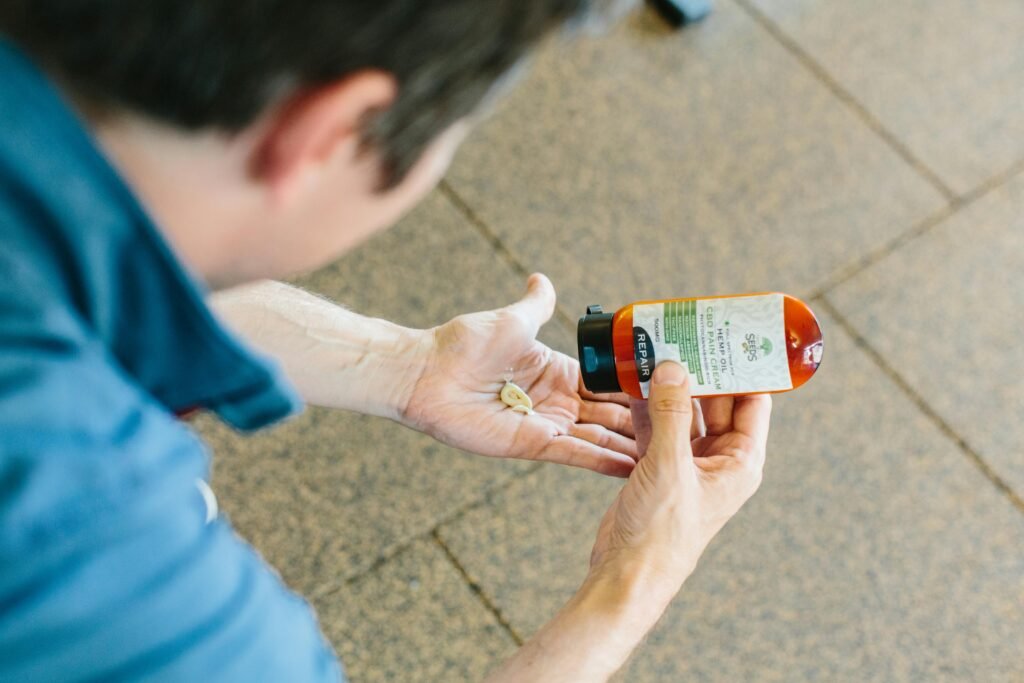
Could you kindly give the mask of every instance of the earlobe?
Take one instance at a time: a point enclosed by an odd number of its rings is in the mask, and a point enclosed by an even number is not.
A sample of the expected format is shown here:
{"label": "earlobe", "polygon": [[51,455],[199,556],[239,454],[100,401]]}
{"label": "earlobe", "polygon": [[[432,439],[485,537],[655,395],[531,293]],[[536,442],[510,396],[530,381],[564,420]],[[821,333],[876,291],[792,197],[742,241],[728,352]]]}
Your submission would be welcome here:
{"label": "earlobe", "polygon": [[369,115],[391,105],[398,90],[394,77],[388,73],[368,70],[351,74],[336,82],[314,89],[296,93],[273,112],[255,146],[251,169],[254,180],[264,185],[271,201],[276,204],[292,202],[309,188],[316,185],[317,181],[333,163],[355,163],[359,154],[363,121]]}

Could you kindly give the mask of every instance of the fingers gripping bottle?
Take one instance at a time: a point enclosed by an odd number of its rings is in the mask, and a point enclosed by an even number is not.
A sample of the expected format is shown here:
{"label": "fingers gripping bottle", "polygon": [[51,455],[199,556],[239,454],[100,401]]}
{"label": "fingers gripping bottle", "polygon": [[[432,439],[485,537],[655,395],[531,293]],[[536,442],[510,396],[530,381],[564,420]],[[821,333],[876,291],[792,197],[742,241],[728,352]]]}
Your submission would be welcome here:
{"label": "fingers gripping bottle", "polygon": [[635,302],[611,314],[603,312],[600,306],[590,306],[578,324],[578,351],[584,385],[594,393],[624,392],[636,398],[647,398],[654,367],[667,359],[682,363],[689,371],[693,397],[787,392],[804,384],[815,374],[822,360],[823,340],[820,325],[810,308],[801,300],[778,292],[732,296]]}

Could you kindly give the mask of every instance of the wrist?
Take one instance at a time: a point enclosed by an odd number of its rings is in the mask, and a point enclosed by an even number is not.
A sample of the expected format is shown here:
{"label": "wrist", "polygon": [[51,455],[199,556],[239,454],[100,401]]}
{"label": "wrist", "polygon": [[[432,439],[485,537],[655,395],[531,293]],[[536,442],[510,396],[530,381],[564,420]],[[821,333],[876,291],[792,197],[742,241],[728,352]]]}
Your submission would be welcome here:
{"label": "wrist", "polygon": [[364,317],[334,303],[286,284],[270,281],[263,281],[216,294],[211,301],[219,314],[254,345],[278,360],[305,400],[313,405],[350,410],[398,420],[405,411],[414,387],[422,375],[434,344],[434,330],[419,330],[403,327],[385,320]]}
{"label": "wrist", "polygon": [[424,374],[435,346],[433,329],[418,329],[404,328],[394,325],[397,329],[390,348],[377,359],[380,365],[379,370],[375,375],[381,377],[378,402],[380,406],[378,414],[404,424],[410,402],[420,380]]}
{"label": "wrist", "polygon": [[326,373],[316,378],[309,377],[302,383],[309,388],[307,400],[316,405],[351,410],[365,414],[401,421],[416,385],[423,373],[433,345],[432,331],[406,328],[382,319],[363,319],[362,334],[358,340],[351,339],[350,331],[339,328],[319,339],[317,352],[321,357],[305,365],[306,369]]}
{"label": "wrist", "polygon": [[621,554],[611,556],[592,568],[580,590],[593,597],[595,603],[604,605],[606,610],[647,629],[653,626],[678,592],[684,580],[688,577],[690,572],[669,572],[658,563],[632,555]]}
{"label": "wrist", "polygon": [[488,680],[493,683],[529,680],[541,683],[567,681],[607,681],[623,664],[660,617],[670,598],[664,590],[650,591],[651,586],[661,585],[656,576],[645,566],[615,563],[602,565],[592,570],[578,591],[556,616],[531,638],[512,659]]}

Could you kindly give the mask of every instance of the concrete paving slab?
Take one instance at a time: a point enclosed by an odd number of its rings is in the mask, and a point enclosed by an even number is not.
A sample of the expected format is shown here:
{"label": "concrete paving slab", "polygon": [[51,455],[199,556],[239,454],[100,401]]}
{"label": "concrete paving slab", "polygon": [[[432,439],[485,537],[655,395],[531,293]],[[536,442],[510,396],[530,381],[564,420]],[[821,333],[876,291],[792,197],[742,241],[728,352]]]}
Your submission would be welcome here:
{"label": "concrete paving slab", "polygon": [[1024,177],[1017,177],[828,294],[829,299],[881,356],[954,431],[968,442],[1020,496],[1024,496],[1024,388],[1019,376],[1024,349]]}
{"label": "concrete paving slab", "polygon": [[[340,581],[366,570],[377,560],[529,466],[525,463],[487,459],[462,453],[387,421],[327,410],[309,409],[304,415],[282,427],[245,438],[205,417],[196,423],[215,451],[214,489],[239,531],[259,548],[290,584],[308,594],[335,588]],[[434,194],[397,227],[379,236],[338,263],[301,280],[300,284],[369,315],[385,317],[407,325],[427,327],[465,312],[502,306],[520,297],[526,285],[495,254],[488,243],[440,194]],[[558,348],[569,349],[574,344],[565,329],[553,324],[545,328],[541,337]]]}
{"label": "concrete paving slab", "polygon": [[831,275],[884,245],[942,207],[942,197],[766,31],[733,4],[724,1],[706,22],[673,34],[662,29],[648,13],[637,13],[607,36],[545,51],[531,68],[530,75],[465,146],[448,178],[452,187],[523,263],[551,274],[574,316],[592,302],[614,307],[637,299],[783,289],[801,295],[823,284]]}
{"label": "concrete paving slab", "polygon": [[[717,538],[663,620],[619,679],[631,681],[865,681],[1005,681],[1024,677],[1024,555],[1024,517],[830,320],[824,319],[828,345],[821,375],[796,393],[778,397],[765,481],[760,492]],[[586,572],[589,551],[600,516],[614,494],[614,483],[547,466],[496,495],[491,503],[442,528],[441,536],[468,572],[522,636],[528,637],[571,595]]]}
{"label": "concrete paving slab", "polygon": [[1024,158],[1024,5],[1014,0],[986,0],[982,3],[959,0],[861,0],[855,3],[820,0],[746,0],[771,18],[920,160],[958,194],[965,194]]}
{"label": "concrete paving slab", "polygon": [[417,541],[373,572],[316,601],[323,629],[338,651],[351,683],[410,681],[446,683],[453,681],[479,681],[498,662],[512,654],[516,648],[514,641],[472,592],[439,546],[430,538]]}

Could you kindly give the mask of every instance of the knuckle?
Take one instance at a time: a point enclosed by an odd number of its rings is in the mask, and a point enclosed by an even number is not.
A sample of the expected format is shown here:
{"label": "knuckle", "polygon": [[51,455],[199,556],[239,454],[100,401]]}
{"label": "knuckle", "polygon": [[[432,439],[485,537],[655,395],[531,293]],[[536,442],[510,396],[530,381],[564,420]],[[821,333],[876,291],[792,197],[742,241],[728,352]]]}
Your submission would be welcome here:
{"label": "knuckle", "polygon": [[535,323],[533,318],[528,311],[522,310],[522,307],[516,307],[509,312],[504,321],[508,334],[512,334],[518,336],[531,336],[535,327]]}
{"label": "knuckle", "polygon": [[763,481],[763,468],[756,466],[748,466],[749,475],[752,493],[758,489]]}
{"label": "knuckle", "polygon": [[749,488],[751,494],[759,488],[763,480],[763,468],[759,463],[758,459],[752,455],[749,455],[741,461],[745,482]]}
{"label": "knuckle", "polygon": [[733,457],[732,478],[738,488],[743,489],[749,495],[758,489],[763,479],[763,459],[759,458],[756,453],[746,450],[737,449],[729,455]]}
{"label": "knuckle", "polygon": [[654,410],[660,413],[675,413],[684,415],[688,415],[692,414],[692,403],[688,398],[680,396],[679,397],[671,396],[669,397],[659,397],[653,403]]}

